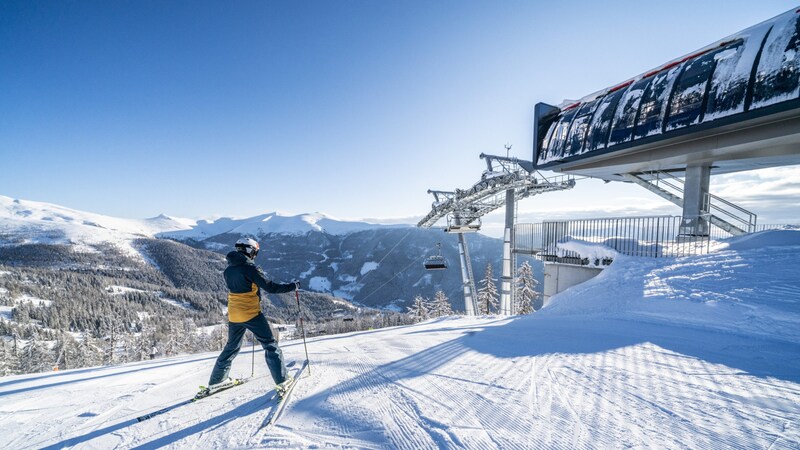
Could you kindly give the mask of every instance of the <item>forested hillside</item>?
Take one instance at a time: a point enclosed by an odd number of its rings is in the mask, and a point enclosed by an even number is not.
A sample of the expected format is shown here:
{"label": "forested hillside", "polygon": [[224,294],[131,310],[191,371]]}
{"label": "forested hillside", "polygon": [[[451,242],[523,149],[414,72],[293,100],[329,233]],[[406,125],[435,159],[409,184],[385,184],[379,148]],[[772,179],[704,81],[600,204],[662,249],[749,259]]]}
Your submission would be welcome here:
{"label": "forested hillside", "polygon": [[[142,257],[124,254],[112,245],[96,245],[89,251],[77,251],[74,246],[37,244],[0,247],[0,357],[0,374],[35,372],[141,360],[149,357],[155,346],[158,356],[220,349],[225,341],[227,291],[221,274],[226,265],[223,255],[167,240],[141,239],[132,242]],[[342,316],[347,316],[349,329],[355,326],[369,327],[400,323],[401,318],[374,317],[374,313],[359,312],[352,304],[323,293],[303,292],[302,310],[309,324],[309,333],[341,332]],[[293,323],[299,314],[294,294],[265,296],[261,307],[272,322]]]}

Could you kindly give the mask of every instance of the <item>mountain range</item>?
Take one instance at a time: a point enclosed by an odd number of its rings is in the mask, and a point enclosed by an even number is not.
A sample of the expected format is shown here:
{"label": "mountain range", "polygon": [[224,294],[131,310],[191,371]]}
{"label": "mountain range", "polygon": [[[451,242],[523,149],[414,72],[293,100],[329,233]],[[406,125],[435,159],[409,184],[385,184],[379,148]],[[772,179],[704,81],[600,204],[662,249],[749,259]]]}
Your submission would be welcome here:
{"label": "mountain range", "polygon": [[[192,220],[161,215],[146,219],[126,219],[79,211],[57,205],[0,196],[0,247],[4,250],[0,265],[24,265],[24,261],[13,260],[9,248],[51,248],[52,255],[64,253],[53,248],[88,254],[99,252],[98,248],[113,249],[125,257],[140,261],[163,273],[183,272],[163,261],[156,262],[151,253],[154,247],[161,249],[170,241],[168,252],[184,253],[182,260],[186,266],[186,259],[209,259],[208,254],[189,251],[193,249],[223,254],[233,249],[234,242],[242,236],[255,237],[261,244],[262,249],[255,261],[274,280],[280,282],[299,280],[304,289],[333,295],[359,305],[404,311],[416,294],[431,298],[438,289],[447,294],[456,310],[463,310],[456,236],[434,229],[419,229],[410,225],[383,225],[351,221],[340,221],[320,213],[291,215],[274,212],[247,218],[220,218],[213,220]],[[469,237],[472,260],[478,280],[489,261],[499,262],[501,241],[476,234]],[[424,257],[434,252],[437,243],[442,243],[442,253],[451,264],[451,270],[431,272],[422,267]],[[197,273],[197,277],[210,278],[215,274]],[[188,281],[193,275],[187,272],[181,278]],[[46,255],[39,255],[37,260],[47,260]],[[26,251],[25,255],[30,261],[31,253]]]}

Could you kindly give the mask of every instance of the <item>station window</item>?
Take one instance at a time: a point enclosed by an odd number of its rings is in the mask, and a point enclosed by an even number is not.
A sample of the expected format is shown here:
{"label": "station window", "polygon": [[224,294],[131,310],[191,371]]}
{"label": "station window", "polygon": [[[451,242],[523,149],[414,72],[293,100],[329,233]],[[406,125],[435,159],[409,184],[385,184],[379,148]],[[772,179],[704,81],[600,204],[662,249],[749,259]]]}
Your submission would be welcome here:
{"label": "station window", "polygon": [[645,90],[652,81],[654,77],[649,77],[638,81],[631,85],[622,99],[615,115],[607,145],[611,146],[626,142],[632,139],[635,122],[640,103]]}
{"label": "station window", "polygon": [[710,76],[715,66],[714,56],[719,52],[713,51],[702,55],[685,63],[685,68],[677,81],[669,107],[669,117],[667,123],[666,130],[676,129],[699,123],[703,110],[703,103]]}
{"label": "station window", "polygon": [[764,34],[770,28],[765,26],[761,30],[757,30],[751,35],[730,45],[715,55],[716,64],[709,89],[706,110],[703,121],[706,122],[744,111],[747,90],[756,56],[763,40]]}
{"label": "station window", "polygon": [[609,132],[614,115],[620,100],[626,91],[625,89],[619,89],[601,98],[593,116],[592,119],[585,142],[584,152],[602,149],[606,148]]}
{"label": "station window", "polygon": [[754,109],[798,98],[800,91],[800,14],[787,15],[787,20],[776,24],[764,44],[753,86],[753,98],[751,109]]}
{"label": "station window", "polygon": [[643,95],[635,132],[634,139],[638,139],[649,136],[661,133],[666,105],[668,98],[678,74],[679,74],[682,66],[678,65],[668,70],[665,70],[653,76],[653,81]]}
{"label": "station window", "polygon": [[573,155],[582,153],[582,150],[591,118],[598,103],[598,99],[588,102],[580,106],[573,121],[568,135],[564,152],[565,156]]}
{"label": "station window", "polygon": [[537,157],[538,163],[543,163],[549,160],[551,156],[550,150],[552,139],[558,124],[557,118],[551,122],[548,128],[548,130],[542,143],[541,149]]}
{"label": "station window", "polygon": [[548,153],[550,159],[559,159],[565,157],[565,146],[570,125],[578,109],[577,107],[569,110],[560,115],[557,125],[551,138]]}

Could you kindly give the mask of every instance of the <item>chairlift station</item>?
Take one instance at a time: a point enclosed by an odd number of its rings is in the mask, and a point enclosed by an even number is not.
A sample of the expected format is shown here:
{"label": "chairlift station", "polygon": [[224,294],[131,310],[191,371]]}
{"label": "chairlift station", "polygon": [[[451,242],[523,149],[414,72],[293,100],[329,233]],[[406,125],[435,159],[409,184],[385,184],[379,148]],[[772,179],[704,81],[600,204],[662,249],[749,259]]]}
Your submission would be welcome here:
{"label": "chairlift station", "polygon": [[[682,236],[707,236],[712,225],[734,235],[755,231],[756,215],[709,193],[711,175],[800,164],[800,9],[794,9],[620,83],[561,106],[538,103],[534,109],[532,161],[481,154],[488,164],[479,181],[468,189],[447,191],[428,190],[435,197],[430,211],[417,225],[428,229],[444,218],[447,232],[458,233],[466,314],[476,313],[474,280],[464,233],[480,229],[480,217],[506,205],[501,292],[501,314],[513,314],[512,279],[515,202],[534,195],[573,188],[577,176],[636,183],[683,208],[680,232]],[[541,169],[562,173],[560,177],[544,177]]]}

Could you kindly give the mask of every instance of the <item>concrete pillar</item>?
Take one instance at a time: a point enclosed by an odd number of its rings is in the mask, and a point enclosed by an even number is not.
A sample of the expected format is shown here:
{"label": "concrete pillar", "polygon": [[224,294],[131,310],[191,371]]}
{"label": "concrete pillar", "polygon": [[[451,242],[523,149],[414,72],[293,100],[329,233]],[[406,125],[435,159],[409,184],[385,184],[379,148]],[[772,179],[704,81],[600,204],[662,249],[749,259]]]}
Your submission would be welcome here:
{"label": "concrete pillar", "polygon": [[514,216],[514,198],[515,194],[514,189],[508,189],[506,193],[505,227],[504,231],[503,258],[500,297],[500,314],[506,315],[510,315],[514,314],[513,296],[513,274],[512,259]]}
{"label": "concrete pillar", "polygon": [[683,208],[683,218],[680,233],[684,235],[708,235],[709,229],[708,219],[706,215],[708,213],[706,204],[709,191],[710,179],[710,165],[705,165],[687,166],[684,185]]}

